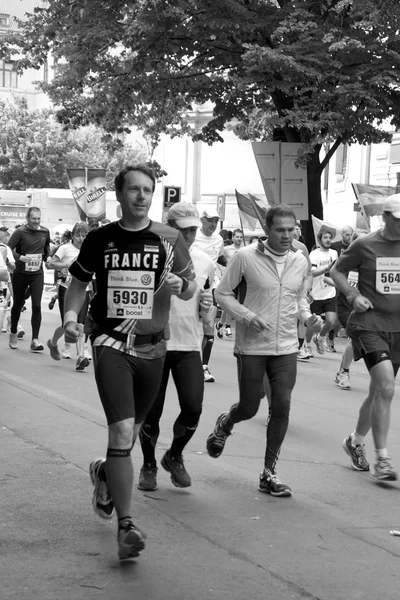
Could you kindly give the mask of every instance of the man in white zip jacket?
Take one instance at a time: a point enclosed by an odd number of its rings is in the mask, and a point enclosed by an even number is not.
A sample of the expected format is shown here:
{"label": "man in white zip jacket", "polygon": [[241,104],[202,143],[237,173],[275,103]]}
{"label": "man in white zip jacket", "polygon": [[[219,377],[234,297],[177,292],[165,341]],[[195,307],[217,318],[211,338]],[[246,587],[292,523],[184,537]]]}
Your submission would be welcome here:
{"label": "man in white zip jacket", "polygon": [[271,388],[271,417],[268,425],[264,469],[260,476],[259,490],[274,496],[291,496],[291,488],[279,480],[276,473],[276,465],[281,447],[288,427],[291,393],[296,381],[298,344],[297,329],[298,318],[315,332],[320,331],[322,324],[321,318],[311,314],[306,296],[309,265],[303,253],[295,251],[292,246],[296,220],[293,210],[285,205],[278,205],[269,209],[266,216],[267,241],[245,247],[234,255],[228,265],[215,293],[217,301],[224,310],[236,319],[236,336],[234,352],[238,362],[239,403],[232,405],[228,413],[222,413],[217,420],[214,431],[207,438],[207,450],[210,456],[217,458],[222,454],[226,440],[236,423],[250,419],[257,413],[263,393],[263,376],[267,374]]}

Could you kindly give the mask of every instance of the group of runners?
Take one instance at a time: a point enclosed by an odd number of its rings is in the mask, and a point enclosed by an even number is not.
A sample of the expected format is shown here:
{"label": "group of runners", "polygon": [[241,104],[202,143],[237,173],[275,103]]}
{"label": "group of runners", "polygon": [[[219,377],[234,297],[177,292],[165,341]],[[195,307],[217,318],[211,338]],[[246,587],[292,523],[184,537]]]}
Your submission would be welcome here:
{"label": "group of runners", "polygon": [[[383,229],[354,239],[339,256],[330,253],[324,230],[319,237],[323,255],[320,262],[318,252],[310,255],[299,239],[295,214],[290,207],[280,204],[266,211],[265,238],[244,246],[242,232],[234,231],[234,248],[226,254],[223,238],[216,232],[219,214],[209,208],[199,215],[195,206],[183,201],[170,209],[166,226],[148,219],[155,186],[154,173],[145,165],[126,166],[115,178],[116,197],[121,206],[122,219],[89,232],[79,223],[72,233],[71,247],[57,249],[49,265],[67,272],[57,298],[62,308],[62,324],[48,344],[52,357],[59,360],[58,341],[63,333],[67,344],[78,343],[83,354],[86,336],[91,338],[95,380],[108,425],[107,456],[91,461],[89,470],[93,488],[93,508],[98,516],[110,520],[115,512],[118,520],[118,553],[121,560],[137,557],[145,545],[145,535],[132,518],[133,469],[131,452],[138,435],[144,460],[138,479],[138,490],[156,490],[158,466],[156,448],[168,381],[172,373],[180,407],[168,449],[159,460],[176,487],[190,487],[191,479],[183,459],[183,451],[195,432],[202,412],[204,384],[214,380],[208,367],[215,335],[235,321],[234,353],[238,367],[238,401],[221,414],[205,442],[209,456],[219,458],[235,425],[254,416],[267,389],[271,412],[267,424],[265,454],[258,485],[260,491],[278,497],[291,496],[291,487],[277,476],[277,463],[289,422],[291,396],[296,380],[300,338],[325,346],[327,333],[335,328],[336,318],[330,318],[326,299],[315,296],[313,281],[322,276],[336,297],[337,289],[347,302],[346,324],[355,361],[362,358],[370,375],[370,392],[361,407],[355,430],[344,439],[343,446],[355,470],[368,471],[364,439],[371,427],[376,454],[372,472],[377,481],[398,479],[386,447],[394,382],[400,361],[400,194],[387,199],[383,206]],[[48,231],[41,227],[38,209],[29,209],[26,226],[15,231],[8,242],[16,264],[13,276],[14,298],[11,313],[10,349],[17,349],[19,316],[28,287],[32,298],[32,352],[43,350],[38,338],[41,317],[37,308],[38,290],[43,283],[43,263],[51,255]],[[218,264],[226,267],[217,285],[215,274]],[[222,309],[221,320],[216,322],[217,305]],[[299,336],[299,323],[306,331]]]}

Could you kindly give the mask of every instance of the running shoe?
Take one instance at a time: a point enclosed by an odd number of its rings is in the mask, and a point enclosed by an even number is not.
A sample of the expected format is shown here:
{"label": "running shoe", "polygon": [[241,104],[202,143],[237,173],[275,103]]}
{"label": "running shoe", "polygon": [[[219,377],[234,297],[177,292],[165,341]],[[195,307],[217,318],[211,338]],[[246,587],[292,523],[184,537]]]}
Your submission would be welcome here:
{"label": "running shoe", "polygon": [[82,356],[78,356],[76,363],[76,371],[82,371],[87,367],[90,365],[89,361],[86,357]]}
{"label": "running shoe", "polygon": [[62,351],[61,355],[63,359],[71,359],[71,350],[70,346],[66,344]]}
{"label": "running shoe", "polygon": [[44,346],[37,340],[39,339],[33,339],[30,346],[30,350],[33,352],[41,352],[44,350]]}
{"label": "running shoe", "polygon": [[50,338],[47,342],[47,347],[49,348],[51,357],[53,360],[60,361],[61,359],[61,357],[57,344],[53,344]]}
{"label": "running shoe", "polygon": [[18,326],[17,334],[17,338],[20,339],[22,339],[24,336],[26,332],[25,331],[22,327]]}
{"label": "running shoe", "polygon": [[347,389],[345,390],[351,389],[350,379],[350,375],[348,371],[340,371],[335,375],[334,380],[334,382],[342,389]]}
{"label": "running shoe", "polygon": [[220,323],[216,323],[215,327],[216,329],[216,334],[219,339],[222,339],[223,337],[223,325]]}
{"label": "running shoe", "polygon": [[92,356],[90,354],[87,344],[85,344],[84,347],[84,357],[88,359],[90,361],[92,361]]}
{"label": "running shoe", "polygon": [[225,337],[230,338],[232,338],[232,334],[231,327],[229,326],[225,326],[225,331],[224,333]]}
{"label": "running shoe", "polygon": [[382,481],[394,481],[398,479],[398,476],[391,463],[391,457],[378,457],[374,464],[374,470],[372,474],[377,480]]}
{"label": "running shoe", "polygon": [[105,462],[105,459],[100,458],[90,463],[89,470],[91,481],[94,487],[92,502],[94,512],[100,517],[108,520],[112,518],[114,506],[108,487],[106,474],[104,466]]}
{"label": "running shoe", "polygon": [[164,455],[161,461],[161,465],[166,471],[170,473],[171,477],[171,481],[174,486],[181,488],[191,487],[191,478],[186,470],[182,456],[172,457],[170,455],[170,451],[167,451]]}
{"label": "running shoe", "polygon": [[317,333],[313,338],[313,340],[316,346],[317,352],[322,355],[323,353],[324,355],[325,349],[326,338],[325,336],[321,336]]}
{"label": "running shoe", "polygon": [[309,356],[309,358],[314,358],[314,354],[313,353],[310,345],[305,342],[303,345],[305,348]]}
{"label": "running shoe", "polygon": [[157,482],[157,473],[158,469],[156,463],[147,463],[143,464],[139,474],[139,478],[138,489],[145,491],[154,491],[158,489]]}
{"label": "running shoe", "polygon": [[205,382],[214,382],[215,380],[208,367],[208,365],[203,365],[204,379]]}
{"label": "running shoe", "polygon": [[345,452],[349,455],[352,468],[358,471],[369,471],[370,466],[366,458],[366,452],[364,444],[353,445],[351,435],[343,440],[342,446]]}
{"label": "running shoe", "polygon": [[50,301],[48,305],[49,310],[53,310],[55,303],[57,299],[57,296],[53,296]]}
{"label": "running shoe", "polygon": [[13,333],[10,333],[9,336],[9,347],[12,349],[17,349],[18,347],[18,341],[17,334]]}
{"label": "running shoe", "polygon": [[218,418],[213,432],[208,436],[206,444],[208,454],[214,458],[218,458],[222,453],[224,449],[225,444],[228,437],[231,433],[225,430],[222,425],[223,420],[226,418],[228,413],[222,413]]}
{"label": "running shoe", "polygon": [[327,335],[325,338],[325,350],[328,352],[332,353],[336,353],[335,345],[334,344],[334,340],[329,338]]}
{"label": "running shoe", "polygon": [[303,345],[299,350],[297,356],[297,360],[302,361],[306,361],[310,359],[310,356],[304,344]]}
{"label": "running shoe", "polygon": [[264,469],[260,476],[259,487],[259,491],[270,494],[270,495],[279,497],[288,496],[292,496],[291,488],[286,484],[280,481],[278,477],[275,473],[268,469]]}
{"label": "running shoe", "polygon": [[144,541],[146,537],[143,531],[139,530],[129,518],[119,523],[118,536],[119,558],[121,561],[137,557],[145,547]]}

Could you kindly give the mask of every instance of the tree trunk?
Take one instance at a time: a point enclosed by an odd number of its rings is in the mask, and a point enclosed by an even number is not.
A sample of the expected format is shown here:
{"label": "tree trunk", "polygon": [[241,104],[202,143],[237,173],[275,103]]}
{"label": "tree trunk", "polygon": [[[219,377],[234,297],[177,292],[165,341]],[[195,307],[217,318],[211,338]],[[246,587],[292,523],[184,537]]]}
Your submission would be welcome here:
{"label": "tree trunk", "polygon": [[323,212],[321,188],[321,168],[319,156],[319,148],[316,148],[310,160],[307,164],[308,201],[308,210],[309,218],[308,222],[302,222],[302,229],[303,237],[305,238],[307,246],[310,250],[315,243],[311,215],[313,215],[319,219],[323,219]]}

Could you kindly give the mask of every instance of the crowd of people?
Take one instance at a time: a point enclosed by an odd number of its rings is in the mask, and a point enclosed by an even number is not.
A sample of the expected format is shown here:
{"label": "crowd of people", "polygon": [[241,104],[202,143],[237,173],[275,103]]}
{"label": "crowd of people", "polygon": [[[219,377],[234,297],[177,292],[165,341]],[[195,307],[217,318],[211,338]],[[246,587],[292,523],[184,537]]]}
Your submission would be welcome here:
{"label": "crowd of people", "polygon": [[[205,383],[215,382],[209,366],[215,337],[233,339],[238,376],[238,401],[221,413],[205,444],[211,458],[220,457],[235,426],[255,416],[265,395],[269,404],[264,459],[257,489],[276,497],[292,496],[291,487],[277,476],[277,464],[289,423],[291,398],[299,363],[313,358],[312,342],[317,353],[335,352],[335,336],[344,328],[349,336],[335,381],[342,389],[350,389],[350,363],[363,359],[370,376],[370,385],[354,431],[344,438],[343,447],[354,470],[370,471],[378,482],[398,479],[387,448],[394,383],[400,362],[400,195],[390,196],[383,204],[383,228],[372,233],[355,232],[348,225],[342,229],[340,242],[334,242],[335,232],[324,225],[317,234],[316,246],[309,254],[293,209],[281,203],[267,210],[263,235],[246,240],[242,228],[218,231],[219,214],[210,207],[199,214],[195,205],[183,201],[172,206],[163,225],[148,218],[155,186],[155,176],[147,166],[137,165],[124,168],[115,179],[116,197],[121,206],[121,220],[96,226],[78,222],[64,238],[51,240],[49,231],[41,225],[40,209],[29,207],[26,224],[11,232],[0,226],[0,322],[10,306],[10,314],[1,325],[9,334],[9,348],[17,351],[18,341],[25,333],[18,322],[28,296],[31,300],[31,352],[44,352],[44,345],[39,341],[44,268],[53,269],[57,290],[48,308],[59,302],[60,323],[47,343],[51,358],[57,361],[71,356],[71,346],[77,344],[77,371],[90,366],[89,337],[91,341],[95,381],[108,426],[106,457],[93,460],[88,469],[93,486],[92,508],[99,517],[110,520],[115,512],[118,520],[118,552],[121,560],[136,558],[145,546],[145,533],[135,524],[132,515],[133,470],[131,452],[138,436],[144,460],[136,486],[143,491],[156,491],[158,467],[156,448],[170,373],[175,384],[180,408],[171,433],[171,443],[159,462],[177,488],[186,488],[192,484],[182,454],[196,431],[202,411]],[[365,437],[371,428],[376,455],[373,466],[366,459]],[[66,344],[61,352],[57,344],[64,335]]]}

